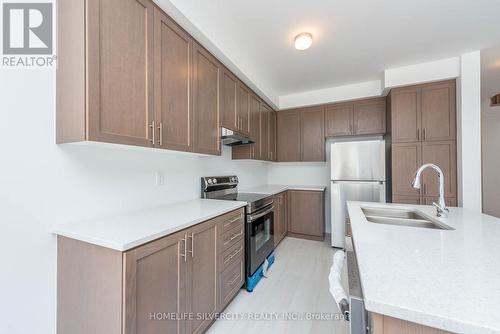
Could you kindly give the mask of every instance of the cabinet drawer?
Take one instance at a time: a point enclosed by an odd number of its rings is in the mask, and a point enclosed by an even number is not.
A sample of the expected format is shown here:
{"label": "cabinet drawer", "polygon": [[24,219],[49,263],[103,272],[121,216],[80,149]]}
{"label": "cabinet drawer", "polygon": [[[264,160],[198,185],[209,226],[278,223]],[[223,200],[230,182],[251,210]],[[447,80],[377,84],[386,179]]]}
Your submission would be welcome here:
{"label": "cabinet drawer", "polygon": [[244,255],[244,240],[242,237],[238,242],[219,255],[219,271],[221,272],[228,268],[235,260],[237,260]]}
{"label": "cabinet drawer", "polygon": [[244,217],[245,213],[244,208],[242,208],[224,215],[218,218],[219,230],[219,234],[223,234],[240,225],[244,223],[245,215]]}
{"label": "cabinet drawer", "polygon": [[219,252],[224,252],[230,248],[234,245],[242,241],[244,234],[244,224],[240,224],[240,225],[233,228],[222,235],[219,240],[219,245],[220,247],[218,248]]}
{"label": "cabinet drawer", "polygon": [[244,277],[244,263],[243,256],[242,256],[231,265],[221,274],[220,281],[220,308],[223,309],[228,303],[238,292],[243,285]]}

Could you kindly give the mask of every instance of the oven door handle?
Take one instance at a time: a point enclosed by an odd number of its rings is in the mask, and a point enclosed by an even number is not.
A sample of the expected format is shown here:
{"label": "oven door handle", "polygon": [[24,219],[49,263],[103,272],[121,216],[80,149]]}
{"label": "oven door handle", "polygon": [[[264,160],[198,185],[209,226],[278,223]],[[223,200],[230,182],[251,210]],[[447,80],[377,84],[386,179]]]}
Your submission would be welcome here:
{"label": "oven door handle", "polygon": [[270,208],[262,212],[258,213],[257,213],[254,215],[249,215],[248,218],[248,222],[252,222],[261,217],[265,215],[266,215],[274,210],[274,206],[271,206]]}

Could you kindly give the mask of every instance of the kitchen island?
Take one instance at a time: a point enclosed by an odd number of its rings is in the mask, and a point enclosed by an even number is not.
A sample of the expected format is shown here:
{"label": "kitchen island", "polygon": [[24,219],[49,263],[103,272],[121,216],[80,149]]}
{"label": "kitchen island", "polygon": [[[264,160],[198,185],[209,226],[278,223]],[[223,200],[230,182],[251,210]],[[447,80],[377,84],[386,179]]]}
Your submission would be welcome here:
{"label": "kitchen island", "polygon": [[[436,208],[429,206],[369,203],[363,202],[348,202],[348,208],[352,229],[353,242],[357,259],[366,309],[371,313],[392,319],[404,320],[400,325],[407,322],[427,326],[435,333],[446,331],[460,333],[500,333],[500,219],[462,208],[451,208],[447,218],[436,218]],[[372,208],[390,208],[413,209],[436,219],[444,226],[449,226],[450,230],[372,223],[367,220],[362,210],[367,207]]]}

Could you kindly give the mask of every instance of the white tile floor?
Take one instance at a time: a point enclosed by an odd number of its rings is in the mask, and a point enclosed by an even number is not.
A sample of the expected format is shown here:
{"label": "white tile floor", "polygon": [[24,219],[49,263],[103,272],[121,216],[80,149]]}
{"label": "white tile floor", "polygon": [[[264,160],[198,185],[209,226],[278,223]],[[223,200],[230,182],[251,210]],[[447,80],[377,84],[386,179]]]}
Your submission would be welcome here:
{"label": "white tile floor", "polygon": [[[251,294],[242,289],[223,313],[234,316],[254,314],[266,316],[283,315],[283,311],[293,316],[311,313],[333,316],[340,312],[329,292],[328,277],[333,258],[334,251],[327,242],[319,242],[286,237],[276,249],[276,261],[269,273],[269,278],[262,280]],[[348,323],[342,320],[284,320],[282,316],[279,320],[226,320],[220,319],[214,323],[207,333],[212,334],[234,333],[239,334],[277,334],[281,333],[320,334],[324,333],[333,334],[349,333]]]}

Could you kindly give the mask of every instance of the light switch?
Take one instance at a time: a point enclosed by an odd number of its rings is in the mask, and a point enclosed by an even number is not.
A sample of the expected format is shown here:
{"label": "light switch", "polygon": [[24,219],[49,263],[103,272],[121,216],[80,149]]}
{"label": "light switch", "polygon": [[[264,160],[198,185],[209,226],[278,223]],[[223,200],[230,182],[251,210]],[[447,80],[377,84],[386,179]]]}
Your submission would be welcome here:
{"label": "light switch", "polygon": [[165,177],[163,172],[159,171],[158,171],[156,172],[155,173],[155,180],[156,186],[164,186],[165,184]]}

